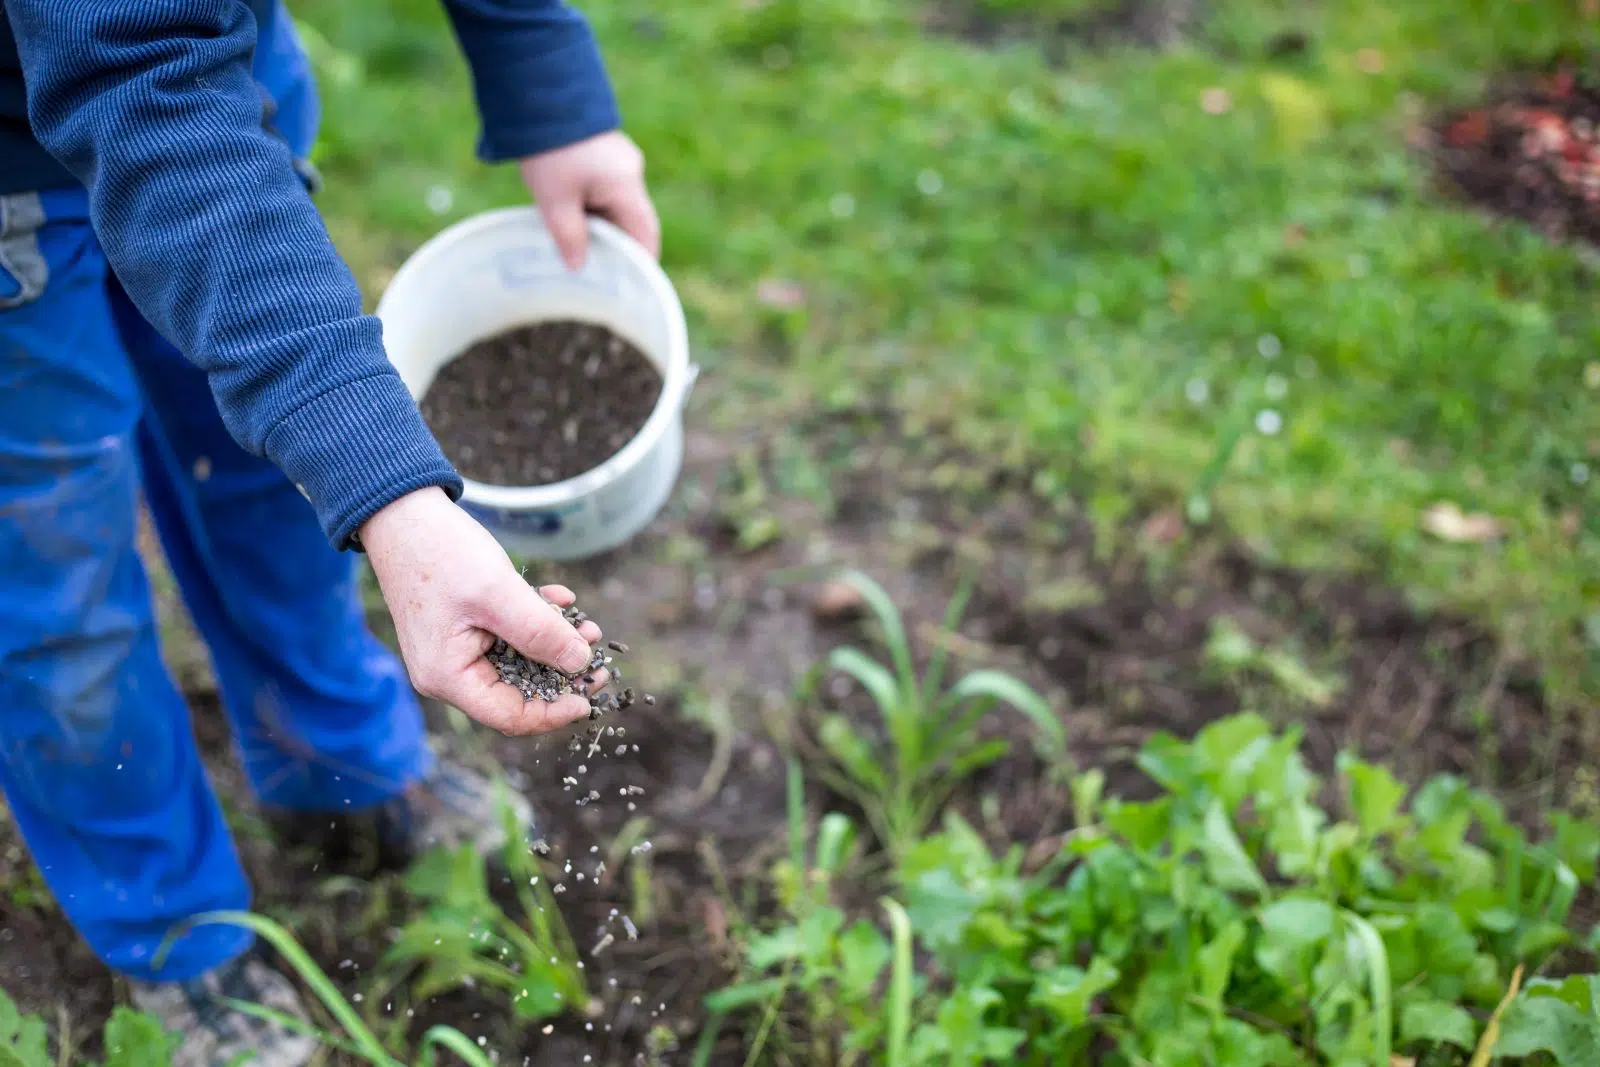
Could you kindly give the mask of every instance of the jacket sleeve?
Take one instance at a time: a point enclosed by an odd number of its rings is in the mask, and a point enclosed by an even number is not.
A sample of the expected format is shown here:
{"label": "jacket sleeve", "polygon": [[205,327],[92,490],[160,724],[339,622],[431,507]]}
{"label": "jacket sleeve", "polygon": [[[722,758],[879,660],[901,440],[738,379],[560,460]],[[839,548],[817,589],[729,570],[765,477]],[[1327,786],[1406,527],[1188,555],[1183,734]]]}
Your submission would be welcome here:
{"label": "jacket sleeve", "polygon": [[462,488],[385,353],[378,321],[363,313],[358,285],[335,250],[282,142],[263,127],[263,98],[249,71],[256,24],[246,4],[229,0],[5,0],[24,70],[30,122],[41,143],[88,189],[92,224],[115,273],[140,312],[206,374],[228,431],[250,452],[268,457],[306,492],[330,540],[340,548],[377,509],[408,491],[437,484],[458,497]]}
{"label": "jacket sleeve", "polygon": [[483,125],[477,153],[488,163],[516,159],[564,146],[619,127],[620,119],[613,91],[594,36],[582,14],[561,0],[442,0],[472,73],[474,90]]}

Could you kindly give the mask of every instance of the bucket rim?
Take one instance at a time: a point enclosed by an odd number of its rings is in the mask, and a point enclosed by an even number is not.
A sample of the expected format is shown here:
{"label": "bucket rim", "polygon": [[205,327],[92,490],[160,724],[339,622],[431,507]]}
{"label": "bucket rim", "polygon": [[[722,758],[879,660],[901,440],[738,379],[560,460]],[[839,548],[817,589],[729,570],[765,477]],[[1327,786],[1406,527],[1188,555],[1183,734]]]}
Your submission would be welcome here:
{"label": "bucket rim", "polygon": [[[587,217],[591,249],[597,243],[614,249],[645,283],[666,320],[666,342],[662,357],[662,389],[649,416],[630,440],[604,462],[570,479],[538,486],[502,486],[464,478],[463,501],[489,509],[505,511],[531,511],[565,506],[595,496],[635,468],[653,451],[680,414],[700,370],[690,362],[685,314],[674,286],[658,262],[633,238],[604,218]],[[392,297],[452,247],[470,241],[486,232],[514,227],[549,232],[536,206],[522,205],[488,210],[462,220],[438,232],[410,255],[387,284],[374,313],[381,320]]]}

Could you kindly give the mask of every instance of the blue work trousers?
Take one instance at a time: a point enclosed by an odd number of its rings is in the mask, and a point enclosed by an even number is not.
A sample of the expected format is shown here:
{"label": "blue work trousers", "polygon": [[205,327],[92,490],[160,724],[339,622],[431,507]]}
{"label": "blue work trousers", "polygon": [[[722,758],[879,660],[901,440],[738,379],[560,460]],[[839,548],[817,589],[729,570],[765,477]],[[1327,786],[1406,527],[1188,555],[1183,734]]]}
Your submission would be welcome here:
{"label": "blue work trousers", "polygon": [[[197,751],[186,702],[161,662],[150,585],[135,546],[141,495],[190,613],[208,647],[240,761],[263,806],[292,811],[350,811],[378,805],[427,771],[430,757],[417,704],[399,661],[367,630],[353,558],[328,546],[308,502],[275,466],[242,450],[227,433],[203,375],[143,320],[112,275],[90,225],[84,190],[71,188],[0,199],[0,789],[33,857],[69,919],[106,964],[133,978],[167,980],[190,978],[237,955],[251,944],[246,932],[227,926],[199,927],[175,941],[158,969],[156,953],[174,927],[202,911],[250,907],[249,885]],[[302,56],[285,24],[263,30],[256,75],[276,98],[278,131],[303,155],[314,127],[315,100]]]}

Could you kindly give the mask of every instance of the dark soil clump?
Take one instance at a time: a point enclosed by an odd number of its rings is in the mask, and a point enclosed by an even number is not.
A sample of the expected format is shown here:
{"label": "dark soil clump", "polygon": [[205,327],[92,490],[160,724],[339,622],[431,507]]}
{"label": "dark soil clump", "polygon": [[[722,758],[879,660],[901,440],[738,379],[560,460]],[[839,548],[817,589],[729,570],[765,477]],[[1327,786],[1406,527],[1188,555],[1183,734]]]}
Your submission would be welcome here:
{"label": "dark soil clump", "polygon": [[990,48],[1029,44],[1041,45],[1052,62],[1061,62],[1070,48],[1104,49],[1124,44],[1157,49],[1171,48],[1185,40],[1198,20],[1200,0],[1104,0],[1061,5],[1008,3],[995,0],[936,0],[926,23],[934,33],[961,38],[972,44]]}
{"label": "dark soil clump", "polygon": [[1524,219],[1549,238],[1600,244],[1600,84],[1565,69],[1554,73],[1508,80],[1481,105],[1446,115],[1428,135],[1429,144],[1448,183],[1465,196],[1498,213]]}
{"label": "dark soil clump", "polygon": [[522,327],[473,345],[441,370],[419,406],[447,456],[467,478],[490,484],[513,486],[546,485],[581,475],[611,457],[636,435],[649,417],[662,391],[662,377],[652,362],[634,346],[602,326],[564,319]]}

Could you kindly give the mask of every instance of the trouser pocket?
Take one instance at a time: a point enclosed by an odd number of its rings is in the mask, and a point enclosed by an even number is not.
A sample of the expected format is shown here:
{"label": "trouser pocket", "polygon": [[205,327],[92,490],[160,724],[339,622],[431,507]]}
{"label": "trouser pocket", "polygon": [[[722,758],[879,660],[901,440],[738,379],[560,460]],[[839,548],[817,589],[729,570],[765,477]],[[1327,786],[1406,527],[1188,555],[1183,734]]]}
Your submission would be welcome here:
{"label": "trouser pocket", "polygon": [[43,293],[49,278],[49,267],[40,246],[38,234],[45,221],[44,209],[39,194],[32,192],[0,196],[0,309],[15,308],[34,301]]}

